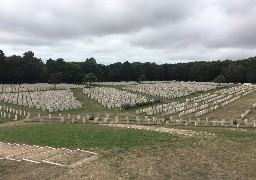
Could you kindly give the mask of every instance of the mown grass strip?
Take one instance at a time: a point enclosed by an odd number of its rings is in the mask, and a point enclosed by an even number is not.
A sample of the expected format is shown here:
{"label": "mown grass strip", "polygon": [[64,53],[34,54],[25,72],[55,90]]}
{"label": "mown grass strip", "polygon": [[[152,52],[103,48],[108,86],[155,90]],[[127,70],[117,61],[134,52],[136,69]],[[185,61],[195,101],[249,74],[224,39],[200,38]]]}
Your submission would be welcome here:
{"label": "mown grass strip", "polygon": [[40,124],[42,125],[18,126],[0,128],[0,137],[1,141],[5,142],[18,143],[23,143],[32,145],[49,146],[58,148],[59,147],[64,147],[72,149],[80,148],[81,149],[110,149],[114,148],[121,149],[128,149],[132,147],[141,146],[150,146],[156,143],[167,142],[171,141],[172,138],[177,136],[171,134],[130,129],[122,129],[110,127],[105,127],[97,125],[89,124]]}

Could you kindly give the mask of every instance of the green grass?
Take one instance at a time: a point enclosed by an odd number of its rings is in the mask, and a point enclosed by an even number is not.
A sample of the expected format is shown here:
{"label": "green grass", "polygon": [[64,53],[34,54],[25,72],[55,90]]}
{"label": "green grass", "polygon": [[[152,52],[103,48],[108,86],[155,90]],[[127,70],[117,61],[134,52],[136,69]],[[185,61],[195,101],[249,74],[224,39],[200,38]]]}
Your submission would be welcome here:
{"label": "green grass", "polygon": [[1,164],[0,165],[0,173],[1,173],[7,170],[7,167]]}
{"label": "green grass", "polygon": [[14,126],[10,127],[0,128],[0,137],[1,141],[5,142],[18,143],[23,143],[33,145],[37,145],[57,147],[64,147],[74,149],[78,148],[87,149],[98,149],[96,148],[105,149],[128,149],[132,147],[151,145],[155,143],[167,142],[171,140],[175,136],[171,134],[154,132],[148,131],[143,131],[128,129],[115,128],[97,125],[89,124],[43,124],[39,125],[34,125]]}

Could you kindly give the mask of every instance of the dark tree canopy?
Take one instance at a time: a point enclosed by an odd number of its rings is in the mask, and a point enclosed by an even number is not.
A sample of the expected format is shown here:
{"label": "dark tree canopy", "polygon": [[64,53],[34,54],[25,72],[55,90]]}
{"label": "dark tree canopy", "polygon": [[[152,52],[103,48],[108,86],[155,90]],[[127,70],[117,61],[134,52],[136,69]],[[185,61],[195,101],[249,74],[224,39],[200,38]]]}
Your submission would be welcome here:
{"label": "dark tree canopy", "polygon": [[83,79],[84,84],[85,83],[89,83],[89,85],[90,85],[95,82],[98,81],[97,77],[92,73],[88,73],[87,75],[86,73]]}
{"label": "dark tree canopy", "polygon": [[172,80],[183,81],[203,81],[208,82],[213,81],[220,82],[239,83],[243,83],[247,82],[252,83],[256,83],[256,57],[235,61],[228,60],[222,61],[219,60],[215,61],[198,61],[185,63],[169,64],[159,64],[148,62],[143,63],[137,62],[130,63],[129,61],[122,62],[118,62],[108,65],[98,64],[96,60],[92,57],[87,59],[83,62],[65,62],[65,60],[61,58],[55,60],[51,59],[47,60],[45,64],[40,58],[35,57],[34,52],[30,51],[25,52],[22,57],[14,55],[7,57],[1,49],[0,52],[0,83],[31,83],[44,82],[57,83],[61,82],[66,83],[82,83],[84,79],[85,74],[92,74],[96,77],[98,81],[142,81],[146,80],[151,81],[160,81],[164,80],[168,81]]}

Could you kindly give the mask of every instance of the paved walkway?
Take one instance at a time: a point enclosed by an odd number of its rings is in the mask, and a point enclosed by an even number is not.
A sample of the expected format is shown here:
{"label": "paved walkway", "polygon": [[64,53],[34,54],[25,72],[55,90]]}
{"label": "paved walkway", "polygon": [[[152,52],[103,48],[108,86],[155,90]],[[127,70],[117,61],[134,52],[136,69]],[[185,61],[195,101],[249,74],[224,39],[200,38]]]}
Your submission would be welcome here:
{"label": "paved walkway", "polygon": [[46,146],[44,147],[33,145],[34,146],[24,145],[26,144],[6,143],[0,142],[0,159],[4,159],[16,161],[26,161],[34,163],[46,163],[59,166],[68,167],[74,167],[78,165],[80,165],[86,162],[93,160],[97,158],[97,153],[87,151],[78,149],[76,150],[72,150],[64,148],[55,148]]}

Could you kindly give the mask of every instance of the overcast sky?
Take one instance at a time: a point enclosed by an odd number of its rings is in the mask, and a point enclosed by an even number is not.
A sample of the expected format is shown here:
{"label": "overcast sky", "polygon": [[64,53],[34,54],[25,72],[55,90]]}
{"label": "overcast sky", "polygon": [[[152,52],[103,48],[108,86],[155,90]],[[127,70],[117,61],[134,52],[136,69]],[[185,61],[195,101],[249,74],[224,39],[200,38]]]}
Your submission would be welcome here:
{"label": "overcast sky", "polygon": [[199,60],[220,60],[231,59],[235,60],[252,57],[256,56],[256,0],[250,0],[138,0],[1,0],[0,9],[0,47],[8,57],[13,54],[20,55],[29,50],[35,52],[35,56],[45,61],[50,58],[56,59],[61,57],[68,61],[83,61],[87,58],[94,57],[98,63],[109,64],[116,62],[123,62],[127,60],[130,62],[138,61],[142,62],[171,63],[183,62]]}

